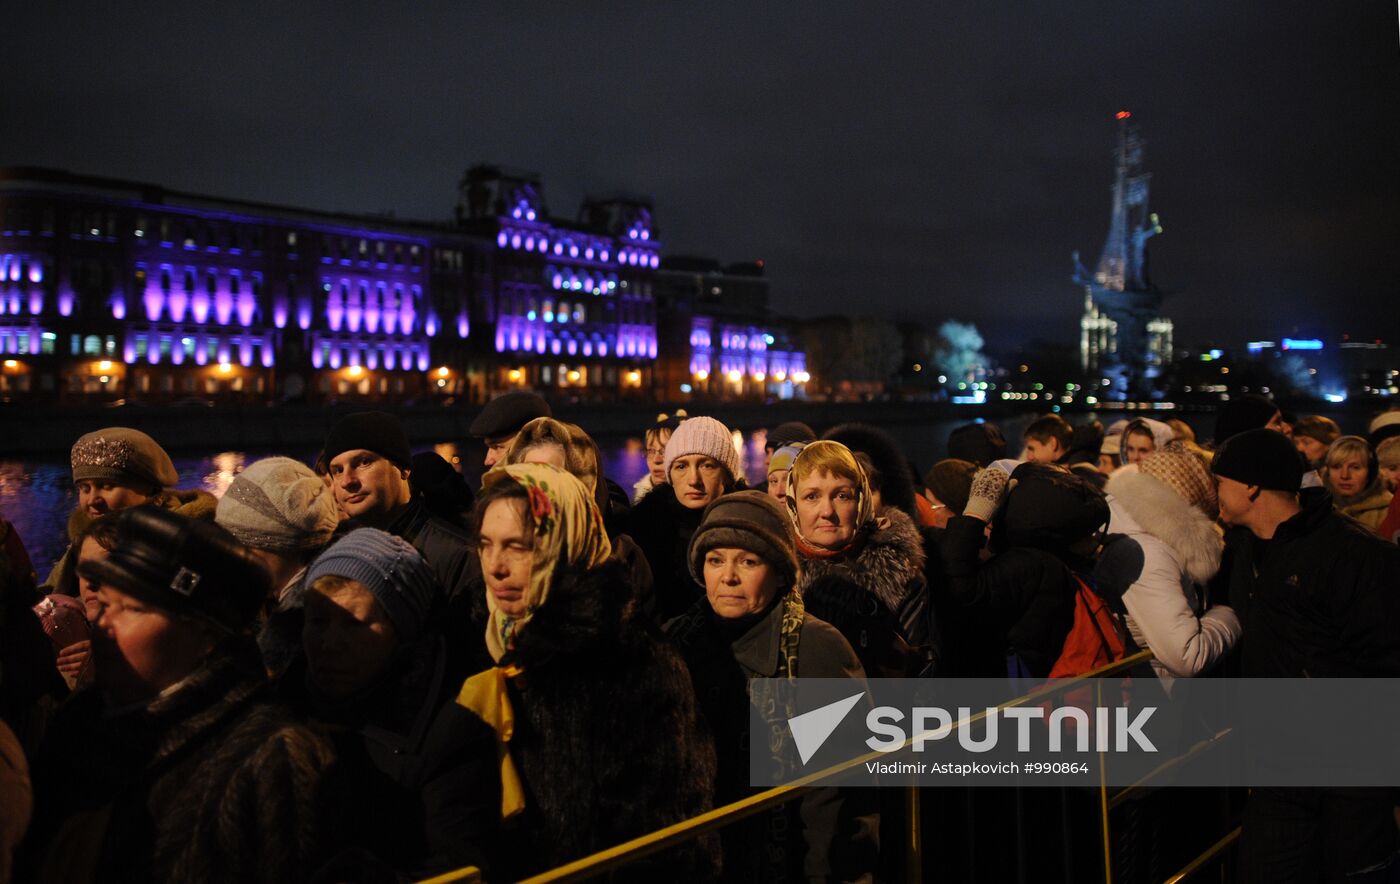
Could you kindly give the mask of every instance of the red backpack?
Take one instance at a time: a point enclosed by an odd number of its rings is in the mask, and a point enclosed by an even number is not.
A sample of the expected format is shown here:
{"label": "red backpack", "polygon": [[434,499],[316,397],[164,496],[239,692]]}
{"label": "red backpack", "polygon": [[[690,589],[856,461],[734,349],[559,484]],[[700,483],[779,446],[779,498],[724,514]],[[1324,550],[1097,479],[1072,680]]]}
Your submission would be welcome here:
{"label": "red backpack", "polygon": [[1081,576],[1073,574],[1076,585],[1073,622],[1062,648],[1049,674],[1050,678],[1064,678],[1077,676],[1124,658],[1133,644],[1122,620]]}

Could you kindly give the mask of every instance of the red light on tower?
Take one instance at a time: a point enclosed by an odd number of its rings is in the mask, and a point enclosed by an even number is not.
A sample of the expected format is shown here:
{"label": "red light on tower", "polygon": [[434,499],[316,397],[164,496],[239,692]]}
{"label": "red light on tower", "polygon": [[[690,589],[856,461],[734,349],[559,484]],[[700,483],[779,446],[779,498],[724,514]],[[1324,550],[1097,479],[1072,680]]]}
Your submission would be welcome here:
{"label": "red light on tower", "polygon": [[1121,110],[1115,114],[1115,118],[1120,121],[1127,119],[1131,117],[1131,112],[1125,110]]}

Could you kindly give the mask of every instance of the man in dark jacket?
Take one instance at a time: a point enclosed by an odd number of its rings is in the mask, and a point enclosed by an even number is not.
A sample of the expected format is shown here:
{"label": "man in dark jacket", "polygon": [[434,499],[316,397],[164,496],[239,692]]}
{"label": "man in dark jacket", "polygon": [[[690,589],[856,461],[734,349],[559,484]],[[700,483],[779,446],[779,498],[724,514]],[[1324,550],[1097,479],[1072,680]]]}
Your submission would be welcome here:
{"label": "man in dark jacket", "polygon": [[326,791],[333,754],[329,743],[265,700],[267,682],[249,629],[271,586],[268,572],[223,529],[147,505],[118,514],[118,542],[108,558],[81,562],[80,575],[99,584],[103,608],[93,638],[97,685],[76,695],[54,721],[36,764],[35,791],[40,803],[28,846],[27,877],[40,881],[306,881],[328,857],[339,828],[329,816]]}
{"label": "man in dark jacket", "polygon": [[[1305,465],[1289,439],[1272,429],[1254,429],[1230,437],[1215,456],[1212,468],[1218,483],[1222,520],[1232,527],[1226,537],[1230,599],[1243,625],[1241,668],[1245,677],[1397,677],[1400,671],[1400,548],[1384,543],[1355,522],[1335,512],[1327,495],[1319,489],[1299,493]],[[1388,794],[1380,789],[1253,789],[1245,814],[1241,856],[1243,881],[1315,880],[1400,863],[1396,829]]]}
{"label": "man in dark jacket", "polygon": [[397,417],[383,412],[360,412],[341,419],[327,435],[323,455],[339,506],[357,526],[375,527],[407,540],[429,564],[442,594],[436,606],[444,621],[444,631],[465,672],[489,665],[484,646],[484,601],[473,600],[472,582],[479,569],[470,540],[464,531],[430,512],[421,495],[414,495],[410,487],[411,455],[407,438]]}

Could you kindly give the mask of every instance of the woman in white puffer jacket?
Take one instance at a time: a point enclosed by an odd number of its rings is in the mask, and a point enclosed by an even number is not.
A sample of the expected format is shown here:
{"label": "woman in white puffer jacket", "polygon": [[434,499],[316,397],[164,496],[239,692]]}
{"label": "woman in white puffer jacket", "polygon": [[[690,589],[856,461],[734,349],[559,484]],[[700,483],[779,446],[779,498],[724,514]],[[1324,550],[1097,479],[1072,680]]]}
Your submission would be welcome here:
{"label": "woman in white puffer jacket", "polygon": [[1217,662],[1237,642],[1242,629],[1234,610],[1221,604],[1204,610],[1203,586],[1219,569],[1223,546],[1222,536],[1214,521],[1219,510],[1213,481],[1201,461],[1176,442],[1135,464],[1115,471],[1106,483],[1111,515],[1108,534],[1117,535],[1107,542],[1094,576],[1105,595],[1121,595],[1130,633],[1139,647],[1154,651],[1154,669],[1168,691],[1174,679],[1199,675]]}

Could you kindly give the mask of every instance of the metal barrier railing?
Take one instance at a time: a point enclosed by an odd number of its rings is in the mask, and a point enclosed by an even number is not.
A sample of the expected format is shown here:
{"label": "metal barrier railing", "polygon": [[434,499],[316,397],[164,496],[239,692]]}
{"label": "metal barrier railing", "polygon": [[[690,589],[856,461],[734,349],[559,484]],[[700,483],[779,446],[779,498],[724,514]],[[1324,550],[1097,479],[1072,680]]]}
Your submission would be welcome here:
{"label": "metal barrier railing", "polygon": [[[785,785],[775,787],[525,879],[525,884],[582,881],[624,866],[646,856],[686,842],[776,806],[791,802],[830,778],[913,746],[924,734],[913,734],[896,750],[872,752],[807,775]],[[1100,754],[1099,808],[1104,884],[1112,884],[1112,849],[1110,819],[1111,810],[1153,780],[1200,753],[1208,751],[1229,735],[1228,729],[1192,748],[1189,752],[1167,762],[1115,795],[1109,795],[1104,754]],[[998,709],[1034,704],[1091,681],[1095,684],[1096,702],[1103,703],[1103,679],[1149,664],[1155,656],[1146,650],[1073,678],[1063,679],[1001,704]],[[907,884],[921,884],[924,852],[918,786],[906,787],[907,834],[902,866]],[[1200,855],[1169,881],[1185,880],[1230,846],[1239,835],[1238,828]],[[481,880],[474,866],[428,879],[420,884],[449,884],[453,882]],[[986,710],[953,723],[954,729],[986,718]]]}

